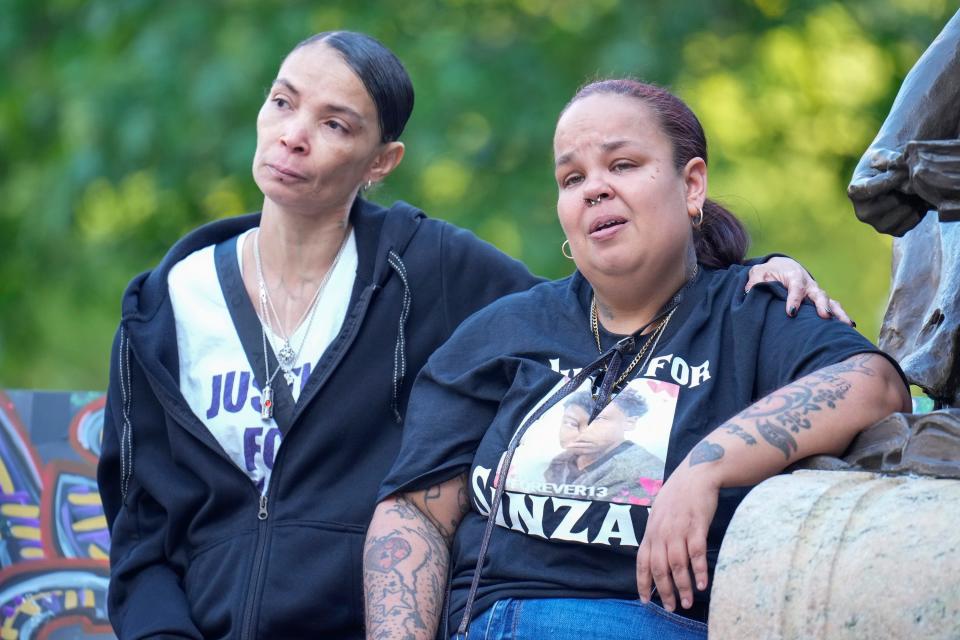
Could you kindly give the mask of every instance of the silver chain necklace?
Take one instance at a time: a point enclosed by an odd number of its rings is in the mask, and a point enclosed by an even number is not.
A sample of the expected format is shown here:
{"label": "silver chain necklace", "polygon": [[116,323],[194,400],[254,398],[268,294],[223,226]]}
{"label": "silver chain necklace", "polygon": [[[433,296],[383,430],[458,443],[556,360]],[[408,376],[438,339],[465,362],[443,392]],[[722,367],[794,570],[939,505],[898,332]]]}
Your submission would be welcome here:
{"label": "silver chain necklace", "polygon": [[[293,332],[289,335],[284,331],[281,319],[273,303],[264,279],[262,275],[262,267],[259,260],[258,241],[255,245],[255,255],[258,267],[258,281],[261,303],[266,302],[266,307],[261,309],[262,317],[266,319],[273,333],[283,340],[283,344],[276,354],[279,363],[286,372],[290,370],[295,362],[298,352],[291,346],[291,338],[297,327],[301,326],[308,314],[312,313],[316,305],[323,287],[323,281],[301,316],[293,326]],[[277,324],[274,331],[274,320]]]}
{"label": "silver chain necklace", "polygon": [[[336,267],[347,243],[345,236],[332,263],[323,277],[311,301],[292,330],[291,335],[287,336],[282,327],[282,323],[270,296],[264,277],[259,244],[259,227],[254,238],[254,254],[259,294],[259,305],[266,381],[261,394],[261,419],[270,420],[273,414],[273,396],[272,381],[282,369],[287,386],[292,386],[296,378],[292,371],[306,342],[315,317],[321,295],[332,273]],[[271,375],[269,369],[269,362],[267,344],[268,340],[266,331],[268,326],[272,332],[283,340],[283,344],[276,354],[278,364]],[[305,319],[307,323],[299,344],[295,350],[291,344],[291,340],[298,327],[302,325]],[[277,331],[273,327],[273,319],[277,324]]]}

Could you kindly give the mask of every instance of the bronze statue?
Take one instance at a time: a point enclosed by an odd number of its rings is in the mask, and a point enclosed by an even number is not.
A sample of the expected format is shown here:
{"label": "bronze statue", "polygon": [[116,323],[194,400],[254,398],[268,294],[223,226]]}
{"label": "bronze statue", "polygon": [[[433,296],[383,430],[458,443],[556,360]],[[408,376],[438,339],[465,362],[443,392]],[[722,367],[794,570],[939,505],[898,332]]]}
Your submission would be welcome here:
{"label": "bronze statue", "polygon": [[802,461],[797,468],[908,473],[960,479],[960,381],[960,223],[960,176],[960,12],[956,13],[908,73],[882,127],[856,167],[847,191],[859,219],[894,237],[892,290],[880,333],[879,345],[899,361],[910,382],[922,388],[934,401],[935,412],[924,414],[894,414],[859,435],[841,460],[824,455]]}
{"label": "bronze statue", "polygon": [[[939,410],[928,413],[893,414],[860,433],[841,459],[823,455],[804,459],[789,470],[868,471],[874,474],[802,474],[768,480],[754,489],[737,510],[721,549],[711,598],[710,637],[821,638],[956,638],[960,623],[956,570],[952,551],[959,539],[955,506],[960,475],[960,188],[960,11],[950,21],[908,74],[882,127],[856,168],[848,192],[859,219],[894,237],[893,282],[879,345],[898,360],[910,381],[924,389]],[[898,591],[888,587],[906,578],[912,582]],[[943,480],[889,475],[934,476]]]}
{"label": "bronze statue", "polygon": [[922,387],[938,407],[960,407],[960,225],[952,223],[960,219],[960,35],[960,11],[950,21],[909,72],[880,131],[859,162],[848,191],[858,217],[881,232],[894,235],[892,292],[880,333],[879,345],[898,360],[912,383]]}

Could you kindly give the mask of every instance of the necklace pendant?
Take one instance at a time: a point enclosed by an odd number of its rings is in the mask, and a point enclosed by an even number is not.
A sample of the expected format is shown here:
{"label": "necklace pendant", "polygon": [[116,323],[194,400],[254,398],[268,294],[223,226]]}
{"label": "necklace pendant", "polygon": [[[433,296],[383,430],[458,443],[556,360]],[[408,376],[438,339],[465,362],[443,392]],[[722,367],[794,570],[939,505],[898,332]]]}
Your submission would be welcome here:
{"label": "necklace pendant", "polygon": [[289,342],[290,341],[285,341],[284,345],[277,354],[277,358],[279,363],[284,370],[287,370],[291,368],[296,358],[297,354],[293,349]]}
{"label": "necklace pendant", "polygon": [[268,383],[261,392],[261,419],[266,421],[271,419],[273,414],[273,392],[272,388]]}
{"label": "necklace pendant", "polygon": [[290,371],[284,371],[284,377],[286,382],[288,386],[292,386],[296,379],[294,374]]}

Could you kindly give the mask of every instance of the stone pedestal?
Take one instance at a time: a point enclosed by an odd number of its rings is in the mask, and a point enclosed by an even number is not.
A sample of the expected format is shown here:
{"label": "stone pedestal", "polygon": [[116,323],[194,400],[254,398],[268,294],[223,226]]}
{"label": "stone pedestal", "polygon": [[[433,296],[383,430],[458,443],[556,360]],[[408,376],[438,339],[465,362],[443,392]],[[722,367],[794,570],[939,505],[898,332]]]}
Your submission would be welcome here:
{"label": "stone pedestal", "polygon": [[712,593],[709,632],[711,640],[763,639],[767,640],[960,639],[960,480],[878,475],[864,472],[800,471],[772,478],[757,486],[739,507],[723,540]]}

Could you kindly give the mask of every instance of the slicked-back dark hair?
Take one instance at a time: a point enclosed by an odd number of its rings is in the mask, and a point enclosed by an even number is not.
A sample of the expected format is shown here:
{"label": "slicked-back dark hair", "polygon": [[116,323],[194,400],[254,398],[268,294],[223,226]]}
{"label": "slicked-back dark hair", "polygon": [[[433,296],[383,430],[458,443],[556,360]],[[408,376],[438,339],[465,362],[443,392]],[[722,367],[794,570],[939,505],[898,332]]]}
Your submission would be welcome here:
{"label": "slicked-back dark hair", "polygon": [[[706,137],[701,124],[696,116],[684,102],[664,88],[629,78],[599,80],[583,86],[565,107],[564,111],[576,102],[591,95],[612,94],[635,98],[649,107],[657,116],[660,128],[672,144],[674,167],[679,173],[692,158],[699,157],[708,162]],[[713,200],[706,199],[703,206],[703,221],[699,228],[694,228],[694,244],[698,261],[708,267],[721,268],[740,263],[744,259],[749,241],[749,236],[739,219],[731,212]]]}
{"label": "slicked-back dark hair", "polygon": [[322,43],[336,50],[361,80],[377,109],[382,143],[398,140],[412,112],[414,104],[414,89],[406,69],[394,53],[372,36],[350,31],[330,31],[316,34],[297,44],[291,52],[311,44]]}

